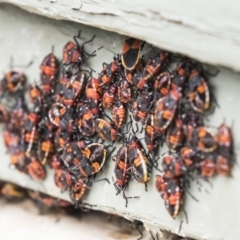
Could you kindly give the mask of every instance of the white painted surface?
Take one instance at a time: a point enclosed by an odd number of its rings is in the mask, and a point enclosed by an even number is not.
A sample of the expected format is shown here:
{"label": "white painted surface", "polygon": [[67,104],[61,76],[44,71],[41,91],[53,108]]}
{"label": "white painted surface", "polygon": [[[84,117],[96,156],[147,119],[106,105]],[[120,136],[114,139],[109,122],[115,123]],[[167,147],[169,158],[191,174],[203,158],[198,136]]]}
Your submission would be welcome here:
{"label": "white painted surface", "polygon": [[[88,48],[97,48],[103,45],[104,49],[98,52],[97,58],[92,58],[90,64],[99,72],[103,61],[107,62],[112,60],[113,53],[119,52],[121,48],[121,37],[117,34],[112,33],[70,22],[53,20],[33,15],[15,8],[0,4],[0,51],[1,53],[0,64],[2,71],[8,63],[11,54],[14,56],[14,63],[19,64],[27,63],[31,60],[35,60],[33,64],[30,68],[26,69],[26,73],[30,81],[39,80],[39,72],[38,67],[44,56],[51,51],[51,45],[55,45],[55,53],[61,59],[62,48],[67,41],[81,29],[83,30],[83,40],[90,39],[95,32],[98,36],[94,41],[94,45],[89,44]],[[204,182],[201,193],[193,183],[191,186],[190,192],[200,201],[197,203],[186,194],[185,201],[185,209],[188,215],[189,220],[189,224],[183,223],[181,234],[200,239],[217,240],[229,240],[238,239],[240,235],[240,230],[237,225],[240,221],[240,210],[239,206],[240,192],[239,181],[240,183],[239,164],[233,170],[232,178],[216,177],[211,180],[212,186]],[[96,205],[96,209],[100,209],[107,212],[116,212],[130,219],[134,218],[142,220],[148,228],[157,231],[161,228],[174,232],[178,231],[181,220],[185,220],[183,213],[175,220],[170,217],[165,208],[162,199],[155,190],[154,183],[157,172],[153,170],[153,177],[149,184],[148,192],[145,192],[144,186],[133,181],[127,191],[127,195],[132,196],[140,195],[140,199],[130,200],[128,208],[125,208],[125,203],[121,195],[116,196],[114,187],[104,182],[94,184],[89,195],[86,197],[86,201],[91,204]],[[210,79],[210,83],[213,84],[215,96],[220,106],[210,118],[209,124],[217,126],[222,122],[224,117],[229,125],[234,121],[233,131],[236,145],[240,143],[240,114],[238,110],[240,83],[238,74],[226,69],[222,68],[220,74],[215,78]],[[49,172],[47,180],[42,185],[32,181],[26,176],[8,168],[9,159],[3,146],[2,140],[0,137],[0,174],[1,178],[42,191],[47,191],[48,194],[68,199],[68,193],[60,194],[60,190],[55,187],[52,178],[52,172]],[[114,163],[110,160],[105,170],[104,174],[97,177],[107,176],[111,181],[113,174]],[[161,153],[165,152],[166,148],[162,148]],[[207,189],[209,193],[205,193],[204,189]]]}
{"label": "white painted surface", "polygon": [[185,0],[130,0],[59,0],[55,1],[45,0],[0,0],[0,2],[8,2],[19,6],[29,11],[53,18],[58,19],[64,19],[89,25],[123,34],[137,37],[161,48],[187,55],[207,63],[216,64],[229,67],[239,71],[240,69],[239,59],[240,51],[240,16],[239,11],[240,5],[239,1],[235,0],[223,1],[225,0],[214,0],[210,1],[206,0],[199,1]]}

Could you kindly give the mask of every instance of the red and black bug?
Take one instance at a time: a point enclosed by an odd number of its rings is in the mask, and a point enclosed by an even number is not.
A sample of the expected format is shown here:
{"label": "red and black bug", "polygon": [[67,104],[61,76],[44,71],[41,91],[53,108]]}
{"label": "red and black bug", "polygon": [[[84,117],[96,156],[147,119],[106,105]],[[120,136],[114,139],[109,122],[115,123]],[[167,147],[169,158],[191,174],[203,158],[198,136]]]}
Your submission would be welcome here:
{"label": "red and black bug", "polygon": [[167,184],[167,189],[164,194],[164,198],[165,206],[169,213],[173,218],[174,219],[176,218],[181,210],[181,207],[183,203],[183,198],[184,194],[183,187],[183,178],[181,177],[170,178]]}
{"label": "red and black bug", "polygon": [[54,103],[48,113],[48,116],[52,124],[56,125],[54,126],[61,127],[64,131],[65,129],[71,132],[73,131],[73,120],[71,112],[71,110],[66,108],[67,107],[60,103]]}
{"label": "red and black bug", "polygon": [[71,185],[76,179],[71,173],[65,170],[59,169],[60,170],[56,170],[54,176],[54,181],[56,186],[61,189],[62,193],[64,191],[71,186]]}
{"label": "red and black bug", "polygon": [[197,166],[197,168],[199,172],[202,176],[207,178],[211,177],[215,174],[216,170],[216,166],[214,160],[211,158],[213,157],[209,155],[204,157],[206,158],[200,162]]}
{"label": "red and black bug", "polygon": [[164,157],[162,161],[162,167],[166,178],[172,178],[182,176],[187,172],[187,169],[181,160],[177,157],[175,157],[170,155],[165,157]]}
{"label": "red and black bug", "polygon": [[190,145],[194,150],[198,150],[206,153],[211,152],[212,152],[217,149],[218,145],[218,137],[211,129],[201,126],[202,127],[193,128],[192,126],[188,125],[187,128],[187,139]]}
{"label": "red and black bug", "polygon": [[183,58],[177,65],[171,74],[171,89],[177,89],[181,92],[187,86],[185,86],[188,79],[193,69],[194,65],[193,61],[191,59],[187,58]]}
{"label": "red and black bug", "polygon": [[134,102],[131,109],[132,116],[135,121],[140,122],[138,121],[145,122],[148,115],[149,109],[151,106],[151,96],[148,94],[143,94],[139,96],[135,102],[134,100]]}
{"label": "red and black bug", "polygon": [[225,157],[221,155],[217,155],[216,164],[215,163],[216,168],[216,172],[220,175],[226,176],[230,175],[231,171],[231,166],[228,159]]}
{"label": "red and black bug", "polygon": [[40,107],[41,110],[44,110],[43,105],[44,104],[43,93],[40,87],[36,84],[29,84],[28,89],[29,94],[31,102],[34,104],[34,107]]}
{"label": "red and black bug", "polygon": [[62,155],[62,159],[67,169],[72,171],[74,170],[78,170],[80,165],[80,162],[83,157],[82,151],[81,150],[85,148],[88,145],[85,145],[84,141],[76,141],[72,142],[69,142],[65,147]]}
{"label": "red and black bug", "polygon": [[183,126],[183,122],[181,118],[177,116],[172,122],[170,126],[167,131],[166,141],[167,145],[170,150],[176,150],[177,148],[181,146],[184,136]]}
{"label": "red and black bug", "polygon": [[89,109],[92,111],[93,115],[98,115],[100,111],[99,106],[99,102],[102,96],[102,88],[99,84],[98,79],[96,78],[91,77],[88,81],[86,87],[85,91],[86,97],[88,101]]}
{"label": "red and black bug", "polygon": [[37,146],[39,138],[39,133],[38,129],[39,119],[40,121],[39,115],[33,112],[30,112],[27,117],[25,124],[22,130],[22,145],[27,156],[28,156],[37,149]]}
{"label": "red and black bug", "polygon": [[85,85],[85,79],[86,81],[85,74],[83,71],[80,72],[72,76],[68,79],[69,78],[64,78],[60,80],[60,83],[62,87],[61,94],[62,95],[61,98],[63,104],[68,108],[73,106],[76,102],[77,98],[80,97],[80,96]]}
{"label": "red and black bug", "polygon": [[125,144],[123,144],[118,150],[116,154],[113,158],[113,159],[115,162],[115,167],[114,171],[116,179],[114,186],[115,187],[117,191],[116,195],[118,195],[122,190],[123,194],[123,198],[125,199],[126,203],[125,207],[126,206],[127,207],[128,202],[128,198],[125,193],[126,190],[129,184],[130,178],[131,180],[131,175],[129,171],[128,171],[130,168],[130,164],[128,156],[128,146]]}
{"label": "red and black bug", "polygon": [[118,90],[118,99],[123,103],[127,103],[131,101],[132,99],[132,89],[131,89],[129,84],[125,79],[124,81],[123,79],[119,81]]}
{"label": "red and black bug", "polygon": [[186,146],[184,147],[183,147],[180,151],[179,155],[186,167],[188,167],[192,166],[201,160],[201,154],[204,157],[201,153],[198,153],[191,148]]}
{"label": "red and black bug", "polygon": [[155,110],[154,115],[155,125],[157,129],[161,132],[163,132],[169,125],[172,121],[175,115],[179,100],[181,97],[181,95],[178,90],[171,90],[169,93],[169,94],[162,98],[157,101]]}
{"label": "red and black bug", "polygon": [[70,187],[69,192],[70,197],[73,202],[75,206],[75,208],[79,208],[82,207],[82,201],[84,197],[85,197],[87,192],[89,188],[89,182],[80,178],[75,181],[74,181]]}
{"label": "red and black bug", "polygon": [[193,70],[189,77],[188,82],[188,89],[189,89],[188,93],[188,97],[191,107],[197,112],[201,113],[207,110],[208,110],[210,103],[210,95],[208,86],[206,81],[199,70]]}
{"label": "red and black bug", "polygon": [[98,118],[97,120],[96,118],[96,131],[99,137],[104,140],[113,141],[120,140],[123,136],[123,135],[111,121],[109,124],[109,122],[103,119]]}
{"label": "red and black bug", "polygon": [[118,129],[125,125],[126,122],[127,112],[125,105],[118,99],[117,99],[114,104],[113,106],[112,113],[112,120],[114,124]]}
{"label": "red and black bug", "polygon": [[143,45],[143,41],[134,38],[128,37],[127,36],[124,40],[123,45],[121,59],[122,64],[126,69],[131,71],[132,70],[135,68],[139,60],[140,56],[140,51]]}
{"label": "red and black bug", "polygon": [[217,131],[218,139],[218,151],[220,154],[221,155],[225,156],[230,164],[233,165],[234,161],[233,141],[231,130],[225,123],[224,123],[219,126]]}
{"label": "red and black bug", "polygon": [[154,79],[154,94],[156,99],[159,99],[166,96],[169,93],[171,85],[171,76],[169,72],[164,72],[160,74]]}
{"label": "red and black bug", "polygon": [[58,152],[62,151],[66,145],[72,138],[73,134],[70,132],[66,130],[64,130],[60,128],[55,132],[54,140],[55,146],[55,147]]}
{"label": "red and black bug", "polygon": [[34,180],[39,181],[43,181],[46,177],[46,171],[42,164],[34,157],[31,157],[29,162],[26,168],[27,168],[27,174]]}
{"label": "red and black bug", "polygon": [[16,102],[16,103],[11,112],[9,121],[8,121],[7,125],[7,129],[12,131],[13,130],[19,132],[21,128],[22,129],[24,125],[26,120],[27,120],[28,112],[28,108],[25,102],[24,97],[19,97]]}
{"label": "red and black bug", "polygon": [[111,83],[114,77],[118,72],[119,70],[118,63],[115,61],[114,61],[109,64],[105,63],[103,63],[103,68],[98,78],[99,86],[101,86]]}
{"label": "red and black bug", "polygon": [[53,134],[49,129],[45,128],[46,129],[42,129],[40,136],[39,143],[38,155],[40,160],[43,165],[45,164],[51,159],[55,152],[55,148]]}
{"label": "red and black bug", "polygon": [[96,36],[95,34],[90,40],[89,40],[83,43],[81,47],[77,39],[81,38],[80,37],[81,31],[79,31],[78,36],[74,36],[73,39],[74,37],[75,42],[70,41],[66,43],[66,44],[63,48],[63,62],[65,66],[68,65],[73,65],[73,67],[79,67],[85,58],[86,58],[85,55],[87,55],[87,57],[95,56],[95,54],[93,54],[97,51],[94,51],[90,54],[88,54],[84,49],[85,44],[86,44],[93,41]]}
{"label": "red and black bug", "polygon": [[108,109],[112,107],[114,103],[115,100],[118,87],[117,86],[114,82],[113,84],[111,84],[109,88],[103,95],[102,101],[102,105],[104,109]]}
{"label": "red and black bug", "polygon": [[107,147],[99,143],[93,143],[89,145],[81,152],[83,153],[83,157],[80,162],[80,166],[79,170],[80,174],[84,177],[88,177],[91,175],[95,174],[100,171],[103,167],[105,163],[107,156]]}
{"label": "red and black bug", "polygon": [[9,71],[5,74],[3,79],[0,82],[0,91],[4,93],[14,94],[22,91],[26,82],[26,77],[23,73],[19,71],[12,70],[10,71]]}
{"label": "red and black bug", "polygon": [[155,75],[164,67],[169,60],[171,56],[171,55],[169,52],[161,51],[158,55],[149,59],[144,69],[143,70],[142,75],[137,85],[138,90],[139,89],[142,89],[147,87],[148,83],[153,77]]}
{"label": "red and black bug", "polygon": [[58,169],[62,169],[64,165],[62,160],[61,158],[61,154],[57,154],[59,153],[55,154],[50,158],[48,162],[48,166],[52,169],[56,170]]}
{"label": "red and black bug", "polygon": [[164,200],[165,206],[171,216],[175,219],[178,215],[181,209],[181,205],[183,204],[183,193],[184,195],[183,186],[183,178],[181,177],[168,178],[164,175],[158,175],[155,184],[157,190],[161,195],[161,196]]}
{"label": "red and black bug", "polygon": [[147,191],[147,184],[150,179],[153,165],[152,161],[146,153],[140,141],[135,137],[129,141],[129,153],[128,155],[129,161],[131,165],[131,170],[135,179],[139,182],[145,184],[145,188]]}
{"label": "red and black bug", "polygon": [[40,65],[40,72],[42,87],[44,94],[50,94],[52,91],[52,89],[56,82],[59,72],[59,62],[55,55],[52,52],[45,57]]}
{"label": "red and black bug", "polygon": [[95,134],[96,130],[96,128],[95,117],[90,109],[89,110],[88,104],[78,104],[77,108],[76,119],[76,124],[79,131],[85,136],[91,136]]}
{"label": "red and black bug", "polygon": [[160,144],[160,136],[156,130],[155,131],[154,119],[154,115],[153,113],[149,113],[146,122],[145,131],[145,135],[144,137],[146,145],[148,150],[153,153],[153,156],[156,153],[157,149]]}

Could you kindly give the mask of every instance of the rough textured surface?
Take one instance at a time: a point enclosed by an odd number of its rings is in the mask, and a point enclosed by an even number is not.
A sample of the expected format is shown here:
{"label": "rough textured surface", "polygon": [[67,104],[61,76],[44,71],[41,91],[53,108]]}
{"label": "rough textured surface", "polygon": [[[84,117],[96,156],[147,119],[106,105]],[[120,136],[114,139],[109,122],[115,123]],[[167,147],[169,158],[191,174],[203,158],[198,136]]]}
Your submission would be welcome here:
{"label": "rough textured surface", "polygon": [[[127,196],[133,196],[140,195],[139,199],[130,200],[128,208],[125,208],[125,203],[121,194],[116,197],[114,187],[108,183],[102,182],[94,184],[89,195],[85,199],[86,202],[97,206],[93,208],[112,213],[116,213],[130,219],[139,219],[144,222],[146,227],[156,232],[162,229],[170,230],[175,233],[178,232],[180,222],[184,220],[182,227],[181,234],[199,239],[219,240],[222,239],[227,240],[238,239],[240,231],[236,223],[240,222],[240,210],[238,202],[240,195],[239,181],[240,183],[239,164],[233,170],[232,177],[228,178],[221,177],[217,177],[211,180],[212,186],[206,182],[202,182],[201,193],[195,183],[191,184],[190,192],[200,201],[196,203],[190,196],[186,194],[185,199],[185,209],[188,215],[189,223],[187,224],[183,213],[174,221],[168,214],[164,206],[162,199],[156,191],[154,186],[155,176],[158,173],[154,170],[152,175],[152,179],[149,184],[148,192],[145,192],[143,185],[133,181],[127,191]],[[0,49],[1,55],[0,62],[1,70],[6,71],[10,56],[14,56],[14,64],[25,64],[34,59],[33,65],[25,70],[30,82],[39,79],[39,65],[45,55],[51,51],[51,46],[54,45],[56,55],[61,59],[62,48],[67,41],[81,29],[83,30],[83,40],[89,39],[94,34],[98,34],[93,44],[89,44],[88,47],[93,49],[103,45],[105,47],[98,52],[98,56],[91,59],[90,65],[99,72],[103,61],[111,61],[113,54],[120,51],[122,37],[117,34],[70,22],[53,20],[30,14],[17,8],[4,4],[0,4],[0,32],[5,34],[0,34]],[[214,93],[220,107],[216,109],[215,113],[209,117],[209,125],[217,126],[226,118],[226,123],[230,125],[234,121],[233,131],[236,145],[240,143],[239,131],[240,133],[240,115],[236,105],[240,101],[239,96],[240,83],[238,74],[226,69],[222,68],[218,76],[209,80],[214,88]],[[20,185],[35,189],[64,199],[68,199],[68,193],[61,194],[59,189],[55,187],[52,179],[53,173],[49,171],[48,177],[43,184],[32,181],[29,177],[9,168],[9,159],[5,149],[1,137],[0,139],[0,178],[15,182]],[[109,161],[103,174],[112,180],[114,165],[112,161]],[[163,147],[161,153],[165,152],[167,148]],[[99,174],[98,178],[104,176]]]}
{"label": "rough textured surface", "polygon": [[239,71],[240,67],[238,57],[240,53],[240,27],[239,25],[240,17],[238,9],[240,5],[239,1],[235,0],[223,1],[209,1],[205,0],[199,1],[183,0],[180,2],[177,0],[163,0],[159,1],[155,0],[148,1],[142,0],[96,0],[43,0],[39,1],[35,0],[0,0],[0,2],[8,2],[19,6],[29,11],[53,18],[58,19],[65,19],[85,24],[127,35],[134,36],[162,48],[190,56],[207,63],[216,64],[229,67]]}

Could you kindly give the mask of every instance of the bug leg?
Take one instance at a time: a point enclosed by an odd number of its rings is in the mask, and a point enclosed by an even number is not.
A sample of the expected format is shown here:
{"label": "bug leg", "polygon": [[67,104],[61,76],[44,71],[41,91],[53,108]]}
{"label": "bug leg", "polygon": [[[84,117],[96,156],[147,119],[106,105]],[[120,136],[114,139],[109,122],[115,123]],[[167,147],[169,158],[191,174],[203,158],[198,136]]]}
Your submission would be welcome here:
{"label": "bug leg", "polygon": [[88,180],[91,181],[93,183],[99,182],[102,181],[107,181],[110,185],[110,181],[106,178],[101,178],[103,179],[94,180],[96,179],[92,180]]}
{"label": "bug leg", "polygon": [[188,224],[188,217],[186,212],[184,208],[182,206],[182,209],[186,219],[186,223]]}
{"label": "bug leg", "polygon": [[179,229],[177,234],[179,235],[180,232],[182,227],[183,221],[183,219],[180,223]]}
{"label": "bug leg", "polygon": [[125,207],[127,207],[128,203],[128,199],[134,199],[139,198],[139,196],[135,196],[127,197],[125,193],[126,187],[125,187],[123,191],[123,198],[125,199],[126,203],[125,202]]}
{"label": "bug leg", "polygon": [[138,221],[135,226],[136,226],[136,230],[139,232],[140,236],[137,240],[141,240],[143,238],[143,234],[141,230],[140,231],[140,226],[143,224],[139,221]]}
{"label": "bug leg", "polygon": [[147,192],[148,191],[147,188],[147,183],[145,183],[145,191]]}
{"label": "bug leg", "polygon": [[117,192],[116,193],[117,196],[121,191],[118,187],[116,182],[113,184]]}

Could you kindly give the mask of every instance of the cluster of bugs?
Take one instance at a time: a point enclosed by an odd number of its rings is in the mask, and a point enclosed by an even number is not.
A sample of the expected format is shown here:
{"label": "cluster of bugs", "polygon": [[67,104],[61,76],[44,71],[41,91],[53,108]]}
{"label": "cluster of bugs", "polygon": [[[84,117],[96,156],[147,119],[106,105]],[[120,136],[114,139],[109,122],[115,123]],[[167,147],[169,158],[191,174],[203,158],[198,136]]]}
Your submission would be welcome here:
{"label": "cluster of bugs", "polygon": [[50,196],[46,194],[31,190],[25,189],[21,187],[11,183],[1,181],[0,184],[0,197],[4,198],[7,201],[12,203],[19,202],[28,198],[34,201],[39,208],[41,214],[44,211],[48,210],[53,210],[62,212],[66,211],[67,214],[67,212],[71,212],[74,208],[74,207],[71,202],[69,202],[56,198]]}
{"label": "cluster of bugs", "polygon": [[[234,162],[233,142],[230,128],[224,122],[216,130],[205,126],[204,118],[217,104],[212,96],[211,87],[207,79],[208,72],[204,70],[203,65],[189,58],[177,56],[169,52],[150,49],[153,53],[149,58],[142,54],[145,42],[129,37],[124,38],[122,52],[113,58],[112,62],[102,64],[102,69],[97,78],[93,76],[95,71],[89,66],[83,69],[83,65],[88,59],[96,56],[97,49],[89,53],[85,51],[85,46],[94,40],[95,36],[80,45],[80,33],[74,37],[74,41],[67,42],[63,49],[62,61],[58,60],[53,52],[47,55],[40,65],[40,83],[29,84],[27,89],[33,106],[29,109],[24,99],[26,76],[18,71],[9,71],[1,82],[1,90],[8,95],[16,99],[15,104],[11,107],[11,111],[7,111],[2,104],[0,108],[0,121],[5,124],[4,137],[5,144],[11,156],[10,164],[20,171],[30,175],[34,180],[41,181],[46,177],[46,164],[55,171],[54,182],[62,191],[69,190],[70,197],[76,207],[84,207],[82,200],[94,182],[103,180],[110,182],[105,178],[96,180],[96,175],[106,167],[107,159],[112,158],[115,165],[114,171],[115,177],[114,186],[118,195],[121,191],[127,207],[129,198],[138,198],[138,196],[130,197],[125,194],[132,178],[144,185],[146,190],[154,168],[159,171],[159,162],[161,161],[163,174],[157,176],[156,187],[164,200],[165,206],[172,217],[176,218],[181,209],[185,187],[185,177],[195,174],[205,178],[218,174],[226,176],[230,175]],[[168,155],[164,154],[159,161],[159,149],[165,142],[169,150]],[[138,138],[139,132],[144,132],[144,138]],[[116,147],[115,155],[110,157]],[[118,143],[117,147],[113,146]]]}

